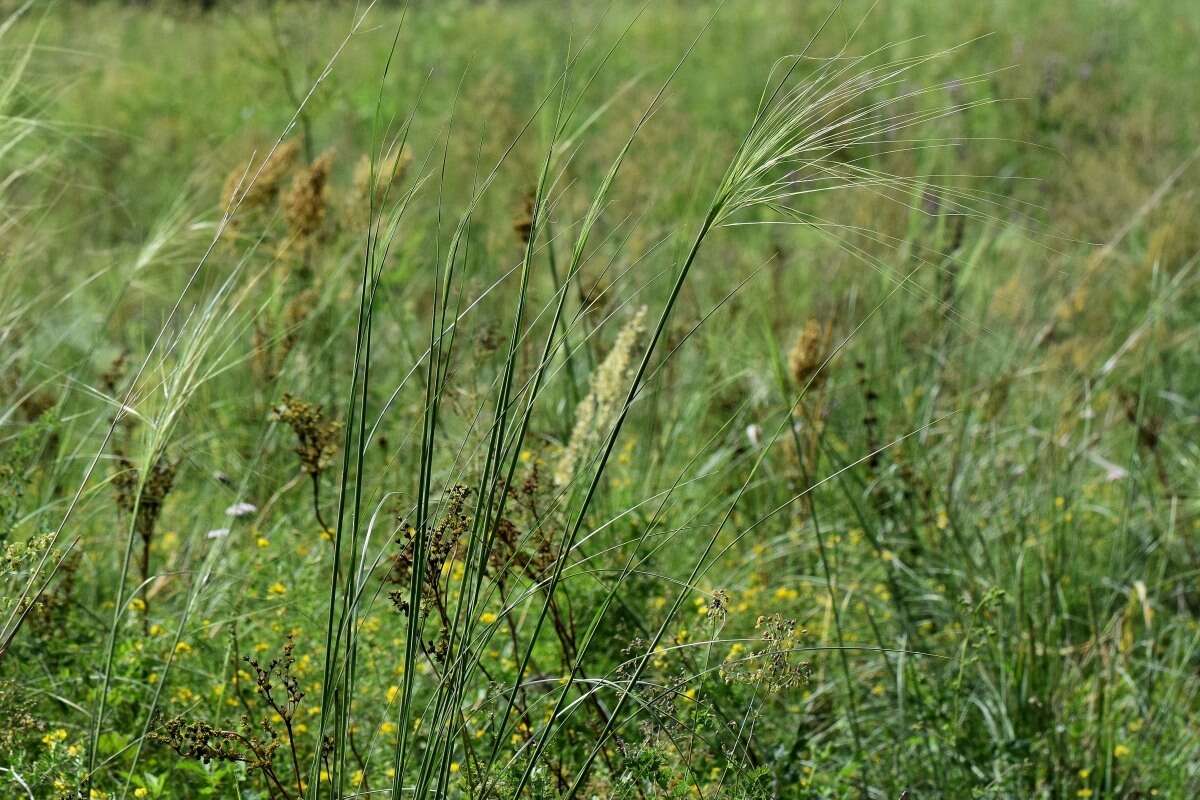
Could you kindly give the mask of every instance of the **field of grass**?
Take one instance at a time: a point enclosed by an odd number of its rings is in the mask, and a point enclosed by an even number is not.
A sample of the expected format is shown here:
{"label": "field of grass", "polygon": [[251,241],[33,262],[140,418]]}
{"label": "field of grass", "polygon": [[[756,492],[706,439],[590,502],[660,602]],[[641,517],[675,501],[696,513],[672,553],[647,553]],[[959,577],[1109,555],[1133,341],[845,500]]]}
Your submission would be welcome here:
{"label": "field of grass", "polygon": [[1200,17],[1183,2],[696,1],[316,3],[82,3],[20,4],[0,26],[0,791],[2,798],[945,798],[1188,798],[1200,795],[1200,248]]}

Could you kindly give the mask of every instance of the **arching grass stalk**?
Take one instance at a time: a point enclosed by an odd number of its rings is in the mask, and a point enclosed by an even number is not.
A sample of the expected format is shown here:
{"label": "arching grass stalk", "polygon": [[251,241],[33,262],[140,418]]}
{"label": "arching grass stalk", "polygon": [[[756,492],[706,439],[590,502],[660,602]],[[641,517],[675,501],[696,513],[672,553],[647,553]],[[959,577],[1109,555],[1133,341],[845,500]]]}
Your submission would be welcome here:
{"label": "arching grass stalk", "polygon": [[[736,214],[757,206],[772,206],[809,191],[807,167],[823,166],[839,148],[858,143],[870,143],[875,135],[911,124],[908,116],[864,126],[832,147],[823,140],[848,125],[844,120],[828,125],[814,125],[856,96],[881,83],[875,69],[844,82],[831,97],[815,93],[812,82],[786,88],[801,57],[797,57],[781,79],[765,91],[758,112],[720,184],[684,259],[619,413],[601,450],[593,475],[575,518],[560,548],[553,575],[518,677],[519,683],[557,583],[607,464],[684,284],[711,232]],[[724,524],[723,520],[694,565],[691,577],[687,580],[613,710],[567,794],[573,797],[583,785],[592,764],[619,720],[621,710],[687,592],[704,565]],[[517,791],[524,787],[546,745],[554,720],[553,714],[525,768]],[[884,82],[932,57],[901,61],[899,66],[883,68]],[[558,712],[579,666],[577,661],[559,697]],[[857,185],[856,176],[850,175],[844,183],[820,187],[820,191]],[[507,704],[511,709],[516,687]]]}
{"label": "arching grass stalk", "polygon": [[[401,219],[422,182],[416,180],[386,216],[383,210],[392,184],[389,180],[382,198],[377,198],[378,149],[373,141],[371,151],[368,227],[366,231],[352,376],[347,399],[347,419],[334,536],[334,550],[328,606],[323,681],[318,746],[308,770],[307,796],[319,798],[328,718],[334,717],[333,737],[334,761],[330,782],[339,796],[343,791],[347,742],[349,735],[357,632],[355,623],[362,566],[357,562],[362,478],[365,455],[372,312],[386,255]],[[381,78],[373,136],[378,130],[384,90],[407,11],[404,6]],[[350,565],[342,588],[343,533],[351,484],[351,453],[355,455],[349,550]],[[403,152],[416,110],[416,103],[391,145],[395,153]],[[381,236],[384,243],[380,254]]]}
{"label": "arching grass stalk", "polygon": [[[403,778],[409,755],[408,740],[411,728],[413,681],[420,638],[418,609],[427,546],[425,531],[429,511],[439,405],[449,367],[455,324],[446,322],[457,266],[464,257],[471,221],[477,205],[495,180],[500,168],[554,94],[560,81],[565,98],[565,79],[579,55],[575,54],[569,58],[563,75],[543,98],[491,170],[478,185],[452,233],[444,260],[439,257],[435,283],[441,287],[435,295],[426,368],[426,390],[415,519],[416,537],[414,543],[415,568],[410,593],[410,614],[404,656],[404,676],[399,709],[399,733],[394,758],[393,794],[398,798],[403,791]],[[521,282],[520,298],[506,365],[506,374],[497,401],[498,417],[496,443],[503,442],[514,370],[517,358],[516,347],[521,339],[524,302],[533,252],[530,242],[520,266]],[[326,674],[326,687],[337,674],[332,655],[338,649],[331,619]],[[535,208],[543,207],[549,184],[552,148],[542,172]],[[373,303],[364,303],[360,308],[360,331],[369,331]],[[369,337],[356,360],[356,376],[361,368],[364,373],[370,358]],[[420,783],[427,786],[434,754],[427,751],[422,765]],[[353,632],[347,630],[346,662],[353,657]],[[556,122],[556,141],[561,135],[564,115],[560,106]],[[343,525],[339,516],[335,545],[340,552]],[[366,448],[365,436],[360,436],[355,449],[361,454]],[[331,604],[337,603],[336,571]],[[319,756],[314,760],[313,777],[319,768]],[[353,549],[357,542],[357,529],[351,535]],[[367,261],[376,258],[375,252],[368,250]],[[352,602],[353,592],[347,592],[345,602]],[[365,390],[361,408],[365,415]],[[368,277],[364,272],[364,296]],[[357,526],[357,513],[351,520]],[[348,439],[347,452],[352,449]],[[328,691],[322,702],[327,703]]]}

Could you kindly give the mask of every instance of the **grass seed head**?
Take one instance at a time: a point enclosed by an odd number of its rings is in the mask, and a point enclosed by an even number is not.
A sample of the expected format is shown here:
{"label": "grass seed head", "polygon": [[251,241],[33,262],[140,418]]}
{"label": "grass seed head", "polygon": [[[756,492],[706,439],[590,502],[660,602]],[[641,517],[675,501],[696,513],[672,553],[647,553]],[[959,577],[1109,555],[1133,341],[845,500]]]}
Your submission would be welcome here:
{"label": "grass seed head", "polygon": [[590,392],[577,407],[572,435],[558,462],[554,475],[555,485],[562,486],[568,484],[574,475],[577,465],[600,440],[619,411],[618,405],[620,401],[644,325],[646,309],[643,305],[619,333],[611,350],[592,376]]}

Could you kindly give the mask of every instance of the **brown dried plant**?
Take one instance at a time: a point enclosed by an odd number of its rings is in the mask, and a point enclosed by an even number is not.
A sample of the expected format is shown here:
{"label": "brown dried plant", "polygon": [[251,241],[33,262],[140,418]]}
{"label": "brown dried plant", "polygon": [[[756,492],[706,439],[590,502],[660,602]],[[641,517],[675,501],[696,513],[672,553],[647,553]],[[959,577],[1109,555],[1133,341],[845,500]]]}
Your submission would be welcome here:
{"label": "brown dried plant", "polygon": [[328,183],[335,153],[331,150],[324,153],[294,177],[290,187],[281,199],[283,215],[288,226],[290,242],[305,250],[319,239],[324,227],[329,207],[329,190]]}
{"label": "brown dried plant", "polygon": [[[197,760],[204,764],[219,762],[244,764],[247,770],[259,772],[267,784],[269,796],[291,800],[304,796],[305,786],[301,764],[301,744],[297,736],[302,729],[296,723],[296,716],[305,695],[293,673],[295,641],[289,635],[280,656],[263,665],[256,658],[244,656],[242,660],[253,672],[254,690],[271,715],[257,720],[250,718],[254,708],[244,700],[245,711],[236,729],[221,728],[204,721],[176,717],[161,723],[148,737],[151,741],[166,745],[183,757]],[[276,754],[286,746],[289,756],[291,776],[276,764]],[[328,757],[328,742],[321,747],[321,758]]]}
{"label": "brown dried plant", "polygon": [[[150,560],[152,544],[158,521],[166,498],[173,488],[179,462],[170,460],[164,451],[154,461],[149,473],[143,482],[138,468],[122,453],[117,454],[118,470],[113,478],[117,505],[120,511],[132,517],[133,530],[143,542],[139,564],[143,586],[150,578]],[[144,592],[141,600],[144,624],[148,624],[148,595]]]}
{"label": "brown dried plant", "polygon": [[252,212],[262,210],[272,205],[278,195],[283,180],[291,170],[300,151],[300,146],[297,140],[290,140],[281,144],[268,155],[260,166],[253,165],[248,169],[243,165],[234,168],[227,176],[221,196],[221,209],[227,213],[232,213],[235,208],[243,212]]}
{"label": "brown dried plant", "polygon": [[272,409],[270,416],[271,420],[288,424],[296,435],[297,443],[295,451],[299,458],[302,471],[310,476],[312,482],[314,511],[318,522],[324,531],[329,529],[321,514],[319,498],[320,476],[332,464],[337,452],[338,435],[342,427],[339,421],[326,419],[321,406],[299,400],[285,393],[281,402]]}

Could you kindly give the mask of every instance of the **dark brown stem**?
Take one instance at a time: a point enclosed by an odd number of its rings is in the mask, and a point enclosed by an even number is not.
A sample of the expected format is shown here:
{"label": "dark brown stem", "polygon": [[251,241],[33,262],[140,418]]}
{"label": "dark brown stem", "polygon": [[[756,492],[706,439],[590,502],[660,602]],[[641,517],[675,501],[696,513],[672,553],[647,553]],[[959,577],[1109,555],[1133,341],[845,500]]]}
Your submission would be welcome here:
{"label": "dark brown stem", "polygon": [[143,607],[141,611],[143,631],[145,635],[149,636],[149,614],[150,610],[149,601],[148,583],[150,564],[151,536],[144,533],[142,537],[143,544],[140,564],[143,589],[142,593]]}
{"label": "dark brown stem", "polygon": [[322,517],[319,500],[320,485],[319,480],[319,473],[311,473],[313,492],[313,506],[316,519],[321,527],[323,532],[332,530]]}

